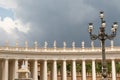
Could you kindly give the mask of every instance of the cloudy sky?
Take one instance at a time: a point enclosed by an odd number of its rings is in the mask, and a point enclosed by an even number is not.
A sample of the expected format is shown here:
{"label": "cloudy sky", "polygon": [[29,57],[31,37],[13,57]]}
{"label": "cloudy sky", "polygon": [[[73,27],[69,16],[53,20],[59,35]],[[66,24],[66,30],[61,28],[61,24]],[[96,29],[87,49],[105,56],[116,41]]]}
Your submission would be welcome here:
{"label": "cloudy sky", "polygon": [[[45,41],[47,41],[49,46],[52,46],[54,41],[58,42],[57,43],[57,46],[60,47],[62,46],[64,41],[66,42],[68,47],[70,47],[73,41],[76,43],[76,46],[81,47],[81,42],[85,40],[85,46],[90,46],[90,40],[88,30],[87,32],[88,27],[88,23],[93,22],[94,24],[94,31],[97,35],[100,25],[99,12],[104,10],[105,18],[107,25],[106,31],[109,35],[110,33],[111,27],[113,23],[113,22],[117,21],[120,26],[120,0],[110,0],[112,1],[104,0],[7,0],[9,1],[4,0],[0,0],[0,45],[4,45],[6,41],[10,41],[9,42],[10,45],[14,45],[17,40],[20,46],[24,46],[24,42],[28,40],[29,46],[33,46],[35,41],[37,41],[39,46],[41,47],[43,46]],[[120,29],[118,29],[117,37],[114,40],[116,46],[120,46]],[[99,44],[99,41],[95,41],[96,46],[100,45]],[[109,40],[106,40],[107,45],[109,45]]]}

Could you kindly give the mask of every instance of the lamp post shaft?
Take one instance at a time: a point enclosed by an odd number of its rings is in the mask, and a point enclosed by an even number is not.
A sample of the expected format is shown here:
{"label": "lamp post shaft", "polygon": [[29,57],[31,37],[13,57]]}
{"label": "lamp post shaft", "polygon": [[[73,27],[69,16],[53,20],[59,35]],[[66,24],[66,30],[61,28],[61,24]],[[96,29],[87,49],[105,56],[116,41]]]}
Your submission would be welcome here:
{"label": "lamp post shaft", "polygon": [[103,79],[101,80],[106,80],[107,76],[107,69],[106,65],[107,67],[106,61],[105,48],[105,40],[104,39],[100,41],[102,41],[102,73]]}
{"label": "lamp post shaft", "polygon": [[117,22],[113,22],[115,23],[113,24],[111,29],[112,33],[112,34],[109,35],[105,33],[105,31],[106,23],[104,19],[104,14],[103,13],[105,12],[101,11],[100,13],[101,25],[100,29],[99,30],[99,34],[97,35],[92,33],[93,29],[93,23],[89,23],[88,31],[89,31],[90,36],[91,40],[94,40],[99,39],[101,41],[102,45],[101,48],[102,46],[102,62],[101,60],[102,64],[102,80],[107,80],[107,65],[106,61],[105,48],[105,41],[106,39],[113,40],[114,38],[115,36],[116,38],[116,33],[118,25]]}

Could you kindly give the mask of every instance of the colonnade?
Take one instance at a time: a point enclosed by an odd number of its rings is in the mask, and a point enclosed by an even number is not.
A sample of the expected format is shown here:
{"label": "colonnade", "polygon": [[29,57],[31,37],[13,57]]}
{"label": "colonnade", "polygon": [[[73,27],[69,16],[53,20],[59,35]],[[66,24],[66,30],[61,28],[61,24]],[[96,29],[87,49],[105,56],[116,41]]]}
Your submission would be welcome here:
{"label": "colonnade", "polygon": [[[51,66],[51,79],[49,80],[57,80],[57,72],[58,74],[57,70],[58,72],[57,67],[57,63],[60,62],[61,64],[61,80],[67,80],[67,67],[66,69],[67,61],[69,60],[31,60],[25,59],[24,62],[25,60],[25,64],[28,69],[28,66],[31,73],[31,78],[32,76],[33,80],[38,80],[38,75],[40,74],[40,78],[39,80],[48,80],[48,71],[47,73],[48,69],[47,71],[48,67],[47,69],[48,64],[46,63],[50,62]],[[1,66],[0,64],[0,80],[15,80],[13,79],[18,78],[18,74],[17,72],[20,67],[19,68],[20,64],[21,66],[20,61],[22,62],[22,60],[16,59],[10,60],[12,59],[1,59],[0,62]],[[77,62],[80,61],[82,64],[82,79],[80,80],[87,80],[86,75],[86,61],[84,58],[83,60],[73,60],[69,61],[71,62],[72,69],[71,67],[71,80],[77,80],[76,65]],[[114,59],[111,59],[112,73],[112,80],[116,80],[116,76],[115,61]],[[95,64],[96,60],[94,59],[92,59],[92,80],[96,80],[96,73]],[[40,62],[40,66],[39,68],[38,65]],[[40,73],[38,71],[40,67]]]}

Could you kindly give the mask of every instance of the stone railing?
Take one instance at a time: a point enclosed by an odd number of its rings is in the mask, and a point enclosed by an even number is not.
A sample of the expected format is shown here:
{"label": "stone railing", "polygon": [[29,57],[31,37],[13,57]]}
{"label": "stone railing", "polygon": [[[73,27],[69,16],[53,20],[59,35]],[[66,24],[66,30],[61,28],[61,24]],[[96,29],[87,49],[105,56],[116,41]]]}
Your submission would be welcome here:
{"label": "stone railing", "polygon": [[[25,43],[24,47],[22,47],[18,46],[18,41],[16,41],[15,46],[10,46],[8,40],[5,45],[6,46],[2,46],[1,45],[0,50],[6,51],[4,50],[9,51],[26,51],[30,52],[28,51],[37,52],[97,52],[95,51],[100,52],[101,52],[101,47],[95,47],[94,44],[93,40],[91,43],[91,47],[85,47],[85,43],[83,40],[81,43],[81,47],[76,47],[75,42],[72,42],[72,44],[71,48],[68,48],[66,42],[63,42],[63,47],[61,48],[59,48],[55,45],[57,45],[56,41],[54,41],[53,46],[54,47],[50,48],[49,49],[48,44],[45,40],[44,45],[44,46],[40,48],[38,46],[38,42],[35,41],[34,43],[34,47],[30,47],[29,48],[28,43],[26,40]],[[115,48],[114,43],[112,39],[111,42],[110,46],[105,48],[107,52],[108,51],[120,51],[120,47],[116,47]]]}
{"label": "stone railing", "polygon": [[[28,51],[37,52],[101,52],[101,47],[89,48],[33,48],[27,47],[29,48],[23,47],[15,47],[9,46],[11,47],[0,47],[0,51],[26,51],[30,52]],[[112,47],[106,47],[106,49],[105,47],[106,51],[120,51],[120,47],[116,47],[110,48]]]}

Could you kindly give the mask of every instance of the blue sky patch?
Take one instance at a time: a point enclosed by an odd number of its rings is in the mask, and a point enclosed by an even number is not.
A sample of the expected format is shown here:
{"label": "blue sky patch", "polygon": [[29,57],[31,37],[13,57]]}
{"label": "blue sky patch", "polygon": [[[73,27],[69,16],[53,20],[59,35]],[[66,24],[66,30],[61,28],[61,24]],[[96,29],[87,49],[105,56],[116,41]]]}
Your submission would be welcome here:
{"label": "blue sky patch", "polygon": [[14,19],[14,14],[12,10],[13,9],[7,9],[0,7],[0,16],[2,19],[6,17],[12,17],[10,18]]}

